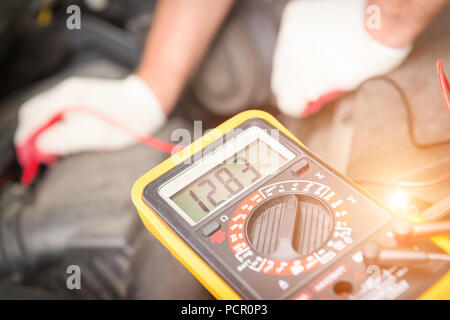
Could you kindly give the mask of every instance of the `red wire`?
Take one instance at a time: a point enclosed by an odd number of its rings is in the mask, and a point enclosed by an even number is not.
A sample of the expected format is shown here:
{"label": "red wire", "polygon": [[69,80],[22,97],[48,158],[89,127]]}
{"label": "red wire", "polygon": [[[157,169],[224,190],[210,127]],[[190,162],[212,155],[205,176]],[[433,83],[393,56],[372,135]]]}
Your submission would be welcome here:
{"label": "red wire", "polygon": [[443,64],[442,59],[438,59],[436,64],[437,66],[437,73],[442,95],[447,107],[448,112],[450,113],[450,85],[446,77],[445,73],[443,69]]}
{"label": "red wire", "polygon": [[126,134],[133,138],[142,144],[146,145],[160,151],[167,153],[171,153],[179,151],[182,147],[178,145],[172,144],[161,140],[149,135],[145,135],[138,132],[131,128],[124,125],[120,122],[114,118],[102,112],[92,109],[84,107],[78,106],[80,107],[69,107],[62,110],[55,116],[63,118],[62,117],[71,112],[81,112],[87,113],[99,119],[120,130]]}
{"label": "red wire", "polygon": [[37,146],[37,139],[41,134],[63,119],[66,114],[72,112],[83,112],[91,115],[122,131],[144,145],[148,146],[163,152],[170,153],[179,151],[182,147],[177,145],[171,144],[148,135],[144,135],[124,125],[112,117],[102,112],[79,106],[77,107],[70,107],[63,109],[52,116],[49,120],[34,131],[26,140],[16,147],[16,151],[18,160],[23,169],[21,179],[22,184],[26,185],[30,185],[33,181],[37,174],[40,164],[45,164],[50,165],[56,162],[59,156],[56,154],[46,154],[41,152]]}

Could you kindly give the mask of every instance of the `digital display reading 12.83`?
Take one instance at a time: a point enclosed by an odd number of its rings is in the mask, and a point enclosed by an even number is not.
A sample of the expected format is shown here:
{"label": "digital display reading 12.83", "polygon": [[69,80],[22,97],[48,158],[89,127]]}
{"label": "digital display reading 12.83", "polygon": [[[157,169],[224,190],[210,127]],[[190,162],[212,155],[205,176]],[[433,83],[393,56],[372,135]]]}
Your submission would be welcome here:
{"label": "digital display reading 12.83", "polygon": [[180,208],[196,223],[213,211],[217,207],[233,197],[249,186],[271,173],[287,161],[285,157],[274,150],[261,140],[257,139],[242,150],[236,153],[170,197],[171,200]]}

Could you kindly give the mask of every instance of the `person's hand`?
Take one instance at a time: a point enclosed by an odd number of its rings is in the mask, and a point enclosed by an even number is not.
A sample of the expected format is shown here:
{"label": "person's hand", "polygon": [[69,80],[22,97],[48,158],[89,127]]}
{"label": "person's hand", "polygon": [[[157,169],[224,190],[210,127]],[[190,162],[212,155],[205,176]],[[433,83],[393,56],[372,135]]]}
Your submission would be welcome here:
{"label": "person's hand", "polygon": [[297,0],[291,2],[285,7],[274,55],[271,87],[281,111],[291,116],[302,117],[319,110],[323,104],[338,97],[341,93],[354,89],[365,80],[388,72],[400,64],[406,57],[411,49],[411,45],[404,48],[391,48],[383,45],[372,39],[365,28],[366,18],[365,12],[367,1],[361,0]]}
{"label": "person's hand", "polygon": [[[142,134],[150,134],[165,122],[166,117],[162,110],[158,101],[150,89],[138,76],[131,75],[122,80],[83,78],[71,78],[64,81],[52,89],[37,96],[26,102],[19,110],[19,121],[17,130],[15,134],[15,143],[18,148],[39,128],[47,122],[56,114],[68,108],[82,108],[106,115],[122,125]],[[68,112],[62,119],[40,135],[36,141],[36,147],[41,154],[64,155],[84,151],[107,150],[116,150],[134,144],[135,140],[127,134],[88,112]]]}

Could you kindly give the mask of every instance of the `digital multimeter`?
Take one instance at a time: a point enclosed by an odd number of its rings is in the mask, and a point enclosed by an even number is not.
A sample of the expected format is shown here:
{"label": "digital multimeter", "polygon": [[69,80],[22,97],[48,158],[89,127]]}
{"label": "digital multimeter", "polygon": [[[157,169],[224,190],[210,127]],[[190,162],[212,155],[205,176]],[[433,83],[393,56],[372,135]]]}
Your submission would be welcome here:
{"label": "digital multimeter", "polygon": [[[365,265],[362,252],[363,245],[373,240],[388,245],[394,242],[390,228],[394,216],[365,191],[326,164],[312,153],[272,116],[262,111],[246,111],[235,116],[151,170],[137,181],[132,192],[133,200],[145,225],[191,272],[216,298],[231,299],[373,299],[450,298],[449,262],[429,262],[418,269],[399,266],[384,268]],[[448,238],[437,237],[438,246],[428,240],[418,244],[421,249],[433,252],[450,251]]]}

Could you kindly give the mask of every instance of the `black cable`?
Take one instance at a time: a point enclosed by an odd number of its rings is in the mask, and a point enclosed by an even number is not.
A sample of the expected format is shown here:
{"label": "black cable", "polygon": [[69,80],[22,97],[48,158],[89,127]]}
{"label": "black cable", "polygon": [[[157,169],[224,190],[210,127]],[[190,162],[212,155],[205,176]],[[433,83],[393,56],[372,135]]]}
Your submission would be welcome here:
{"label": "black cable", "polygon": [[[384,81],[392,86],[397,92],[400,96],[402,100],[407,116],[407,121],[408,133],[411,141],[414,146],[420,149],[427,149],[446,145],[450,143],[450,139],[427,144],[422,143],[418,142],[415,136],[414,129],[414,122],[410,103],[407,97],[405,92],[402,88],[396,81],[391,78],[387,76],[380,76],[378,77],[372,78],[364,82],[361,86],[365,83],[371,80],[380,80]],[[422,187],[431,186],[449,181],[450,179],[450,172],[447,172],[446,174],[439,178],[432,181],[424,182],[401,182],[395,183],[356,179],[355,182],[361,184],[374,184],[390,186],[411,187]]]}
{"label": "black cable", "polygon": [[389,77],[385,76],[379,76],[369,80],[377,79],[382,80],[391,85],[397,92],[400,96],[407,116],[407,124],[408,132],[410,139],[412,143],[416,148],[423,149],[427,149],[446,145],[450,143],[450,139],[436,142],[432,143],[422,143],[418,141],[415,135],[414,128],[414,121],[413,117],[410,103],[407,97],[405,92],[402,88],[396,81]]}

